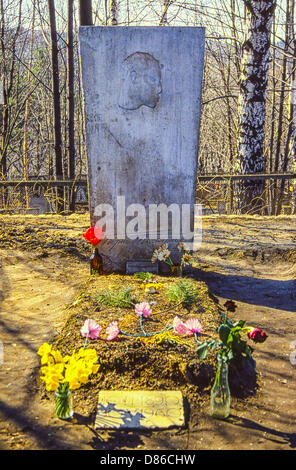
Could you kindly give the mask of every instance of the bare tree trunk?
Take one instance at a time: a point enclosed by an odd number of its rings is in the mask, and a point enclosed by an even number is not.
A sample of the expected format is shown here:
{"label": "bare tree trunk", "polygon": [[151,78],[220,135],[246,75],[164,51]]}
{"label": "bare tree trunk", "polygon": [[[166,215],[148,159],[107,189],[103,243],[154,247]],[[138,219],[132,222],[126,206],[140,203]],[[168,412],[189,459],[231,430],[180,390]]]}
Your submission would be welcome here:
{"label": "bare tree trunk", "polygon": [[[291,114],[293,113],[294,118],[292,121],[291,128],[290,143],[289,141],[290,146],[290,150],[292,161],[292,165],[293,171],[296,175],[296,124],[295,120],[296,112],[296,40],[294,35],[293,42],[293,51],[294,55],[293,64],[293,73],[291,78],[292,82],[291,99],[290,101],[291,105]],[[292,194],[293,214],[296,215],[296,180],[292,180],[291,183]]]}
{"label": "bare tree trunk", "polygon": [[[294,85],[295,73],[296,59],[295,55],[293,58],[294,50],[294,5],[294,0],[287,0],[286,9],[286,28],[285,49],[285,53],[287,53],[286,60],[286,72],[287,80],[290,80],[288,107],[288,128],[284,152],[284,156],[282,166],[282,170],[284,173],[287,169],[290,159],[295,157],[295,105],[294,101],[295,97],[292,90]],[[276,211],[276,215],[280,214],[282,206],[282,200],[286,182],[283,178],[281,182],[278,197]]]}
{"label": "bare tree trunk", "polygon": [[238,37],[238,32],[236,26],[236,17],[239,12],[236,11],[236,7],[235,0],[231,0],[231,29],[233,38],[235,38],[235,44],[234,42],[235,52],[235,58],[234,58],[236,69],[238,75],[239,77],[240,71],[240,51]]}
{"label": "bare tree trunk", "polygon": [[[53,90],[54,112],[54,118],[55,162],[55,174],[56,180],[61,180],[63,177],[62,152],[61,120],[60,96],[59,85],[59,75],[58,54],[57,35],[56,28],[55,9],[54,0],[48,0],[49,17],[50,21],[51,43],[52,78]],[[63,188],[57,186],[57,197],[56,208],[57,212],[61,212],[63,209]]]}
{"label": "bare tree trunk", "polygon": [[272,107],[271,122],[270,136],[269,145],[269,171],[272,172],[274,167],[273,164],[273,155],[275,135],[276,108],[276,87],[277,81],[276,76],[276,56],[275,41],[276,37],[275,30],[275,24],[273,30],[273,46],[272,69],[272,104],[271,109]]}
{"label": "bare tree trunk", "polygon": [[[273,27],[273,38],[272,51],[273,49],[272,58],[272,92],[271,113],[270,122],[271,120],[270,129],[267,167],[270,173],[274,172],[273,171],[273,155],[275,138],[276,118],[276,87],[277,83],[276,70],[276,51],[275,47],[276,35],[276,28],[274,20]],[[274,204],[275,192],[277,180],[268,179],[266,185],[267,183],[267,203],[266,214],[271,215],[273,211]]]}
{"label": "bare tree trunk", "polygon": [[[68,155],[69,179],[74,180],[75,176],[75,151],[74,128],[74,113],[75,109],[74,100],[74,54],[73,31],[73,4],[74,0],[68,0],[68,28],[67,33],[68,39],[67,41],[68,45],[67,50],[68,54],[67,58],[68,66],[68,129],[69,146]],[[73,211],[75,210],[75,193],[72,186],[70,194],[70,210]]]}
{"label": "bare tree trunk", "polygon": [[[278,120],[277,137],[276,146],[274,160],[274,171],[276,172],[279,170],[280,156],[282,144],[283,128],[283,115],[285,95],[286,90],[287,70],[287,58],[285,54],[283,57],[282,73],[281,80],[281,85],[280,100],[278,112],[278,116],[279,122]],[[285,48],[286,50],[286,45]]]}
{"label": "bare tree trunk", "polygon": [[3,97],[3,109],[2,118],[1,141],[1,149],[0,172],[0,178],[3,179],[7,177],[7,160],[5,144],[8,124],[8,102],[6,88],[6,74],[5,51],[5,40],[4,36],[5,30],[5,24],[4,7],[3,0],[1,0],[1,49],[2,55],[1,53],[2,67],[2,84],[1,82]]}
{"label": "bare tree trunk", "polygon": [[[247,15],[247,32],[242,48],[241,70],[239,104],[239,130],[238,153],[236,168],[237,173],[245,174],[258,173],[264,171],[265,165],[263,151],[267,85],[271,29],[273,14],[277,0],[245,0]],[[236,212],[241,213],[260,213],[264,204],[262,197],[264,186],[264,181],[245,180],[235,185],[236,192],[234,201]]]}
{"label": "bare tree trunk", "polygon": [[[35,19],[35,6],[36,0],[33,0],[33,10],[31,30],[30,58],[29,64],[28,75],[28,95],[26,99],[25,107],[24,128],[23,154],[23,175],[25,180],[28,180],[29,175],[28,166],[28,131],[30,111],[30,102],[31,80],[31,72],[33,60],[34,37]],[[25,186],[26,208],[30,208],[29,192],[29,188]]]}
{"label": "bare tree trunk", "polygon": [[[296,121],[295,123],[296,115],[296,42],[294,24],[295,0],[290,0],[291,4],[291,45],[290,51],[293,55],[292,64],[291,76],[290,80],[291,84],[289,102],[289,125],[287,143],[289,151],[289,156],[292,162],[292,168],[294,173],[296,173]],[[292,193],[292,201],[293,209],[292,209],[294,216],[296,213],[296,180],[292,180],[290,186]]]}
{"label": "bare tree trunk", "polygon": [[[289,46],[289,25],[288,27],[289,19],[289,0],[287,0],[286,5],[286,19],[285,32],[284,51],[282,63],[281,86],[280,95],[280,99],[278,111],[278,123],[276,145],[274,159],[274,172],[278,172],[279,168],[282,145],[283,132],[284,106],[287,84],[287,54]],[[279,200],[280,193],[278,189],[278,181],[275,181],[274,195],[272,205],[272,213],[276,214],[278,210]]]}
{"label": "bare tree trunk", "polygon": [[163,4],[162,15],[160,21],[160,26],[164,26],[168,25],[167,13],[170,6],[173,2],[173,0],[163,0]]}
{"label": "bare tree trunk", "polygon": [[20,0],[18,6],[17,25],[14,33],[10,50],[11,54],[11,59],[9,64],[6,52],[5,39],[5,5],[3,0],[0,1],[1,19],[1,27],[0,36],[1,44],[2,76],[3,98],[3,104],[4,106],[2,118],[2,130],[0,154],[0,178],[7,178],[7,153],[9,141],[11,134],[9,130],[10,111],[9,110],[9,99],[11,95],[14,82],[14,77],[16,60],[15,56],[16,44],[20,31],[22,15],[22,0]]}
{"label": "bare tree trunk", "polygon": [[93,25],[92,14],[92,0],[79,0],[79,9],[80,25]]}
{"label": "bare tree trunk", "polygon": [[127,25],[131,24],[130,23],[130,13],[129,0],[126,0],[127,17]]}

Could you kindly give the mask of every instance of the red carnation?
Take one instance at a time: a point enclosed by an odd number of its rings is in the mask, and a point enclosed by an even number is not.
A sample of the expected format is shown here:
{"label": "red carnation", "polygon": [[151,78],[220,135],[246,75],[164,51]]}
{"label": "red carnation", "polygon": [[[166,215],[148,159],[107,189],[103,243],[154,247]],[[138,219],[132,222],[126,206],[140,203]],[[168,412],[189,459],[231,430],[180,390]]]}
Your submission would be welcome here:
{"label": "red carnation", "polygon": [[252,328],[248,333],[248,337],[256,343],[263,343],[267,338],[267,337],[266,333],[262,330],[258,328]]}
{"label": "red carnation", "polygon": [[81,235],[93,245],[95,246],[96,245],[101,241],[102,235],[102,229],[99,227],[90,227],[86,232]]}

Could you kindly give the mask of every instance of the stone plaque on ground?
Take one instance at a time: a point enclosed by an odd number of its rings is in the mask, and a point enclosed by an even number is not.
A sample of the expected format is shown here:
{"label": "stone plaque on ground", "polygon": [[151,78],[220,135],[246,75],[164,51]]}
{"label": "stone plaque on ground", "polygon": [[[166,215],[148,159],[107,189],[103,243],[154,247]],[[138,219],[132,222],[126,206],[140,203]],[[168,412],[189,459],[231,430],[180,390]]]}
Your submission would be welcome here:
{"label": "stone plaque on ground", "polygon": [[184,418],[183,399],[180,391],[144,391],[99,391],[98,405],[95,423],[96,429],[118,429],[131,428],[135,429],[140,428],[160,429],[178,426],[184,426]]}
{"label": "stone plaque on ground", "polygon": [[89,192],[91,225],[101,224],[108,228],[106,238],[100,242],[99,249],[106,272],[124,272],[128,260],[150,259],[154,249],[168,240],[173,257],[178,254],[176,247],[180,240],[190,242],[192,238],[196,183],[205,36],[205,28],[187,27],[102,27],[81,26],[80,31],[80,48],[85,109],[86,137],[88,160]]}

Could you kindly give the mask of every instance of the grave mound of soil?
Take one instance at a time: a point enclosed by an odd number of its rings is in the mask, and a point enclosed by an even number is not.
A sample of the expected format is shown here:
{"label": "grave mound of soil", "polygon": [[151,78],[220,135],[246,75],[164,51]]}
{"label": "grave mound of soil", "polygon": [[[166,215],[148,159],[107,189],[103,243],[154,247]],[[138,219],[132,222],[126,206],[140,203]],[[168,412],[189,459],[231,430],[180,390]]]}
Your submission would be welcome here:
{"label": "grave mound of soil", "polygon": [[[205,360],[199,360],[196,353],[197,345],[194,337],[176,335],[172,329],[165,333],[153,335],[172,323],[175,315],[184,321],[196,317],[201,323],[203,330],[198,336],[200,341],[218,337],[217,328],[221,323],[221,309],[210,295],[206,283],[190,279],[196,293],[196,300],[192,305],[174,304],[168,299],[167,290],[180,281],[179,277],[153,276],[153,280],[156,284],[155,293],[146,292],[147,284],[133,276],[110,275],[108,276],[91,276],[85,286],[68,309],[69,315],[64,327],[55,342],[55,347],[65,354],[71,354],[73,350],[77,351],[84,346],[85,338],[81,336],[80,330],[86,319],[92,319],[102,327],[101,338],[94,340],[88,339],[87,347],[96,349],[99,359],[100,369],[97,375],[91,377],[87,384],[74,391],[75,409],[77,413],[90,416],[95,412],[99,390],[181,390],[187,401],[195,406],[204,399],[208,400],[216,369],[216,351],[209,351]],[[122,307],[102,304],[100,295],[107,290],[117,292],[122,288],[129,289],[137,302],[147,301],[152,304],[153,314],[148,318],[143,320],[143,326],[148,336],[144,337],[140,327],[139,319],[135,313],[133,305]],[[105,329],[112,321],[117,321],[121,331],[131,336],[120,334],[114,341],[106,341]],[[244,378],[244,370],[233,375],[238,393],[250,380],[248,374]]]}

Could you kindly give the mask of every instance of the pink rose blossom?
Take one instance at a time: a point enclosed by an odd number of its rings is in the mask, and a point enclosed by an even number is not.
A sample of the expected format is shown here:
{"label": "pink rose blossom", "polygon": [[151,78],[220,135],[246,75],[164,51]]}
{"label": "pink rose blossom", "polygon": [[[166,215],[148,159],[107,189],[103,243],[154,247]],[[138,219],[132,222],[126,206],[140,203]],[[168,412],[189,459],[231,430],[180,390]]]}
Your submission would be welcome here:
{"label": "pink rose blossom", "polygon": [[173,327],[175,332],[181,335],[184,334],[188,336],[191,336],[195,333],[199,333],[202,331],[202,327],[198,319],[194,318],[190,319],[185,322],[183,322],[180,318],[176,316],[174,319],[173,323]]}
{"label": "pink rose blossom", "polygon": [[108,340],[106,341],[111,341],[115,339],[116,339],[120,332],[117,321],[113,321],[115,322],[111,322],[106,329],[106,334],[108,335],[106,339]]}
{"label": "pink rose blossom", "polygon": [[144,318],[148,318],[152,313],[152,310],[149,304],[150,303],[144,302],[140,303],[135,305],[135,312],[139,318],[142,314]]}
{"label": "pink rose blossom", "polygon": [[80,331],[82,336],[86,338],[88,333],[88,338],[93,339],[95,339],[99,337],[101,330],[102,332],[102,327],[95,322],[94,320],[88,319],[87,319],[84,324]]}

